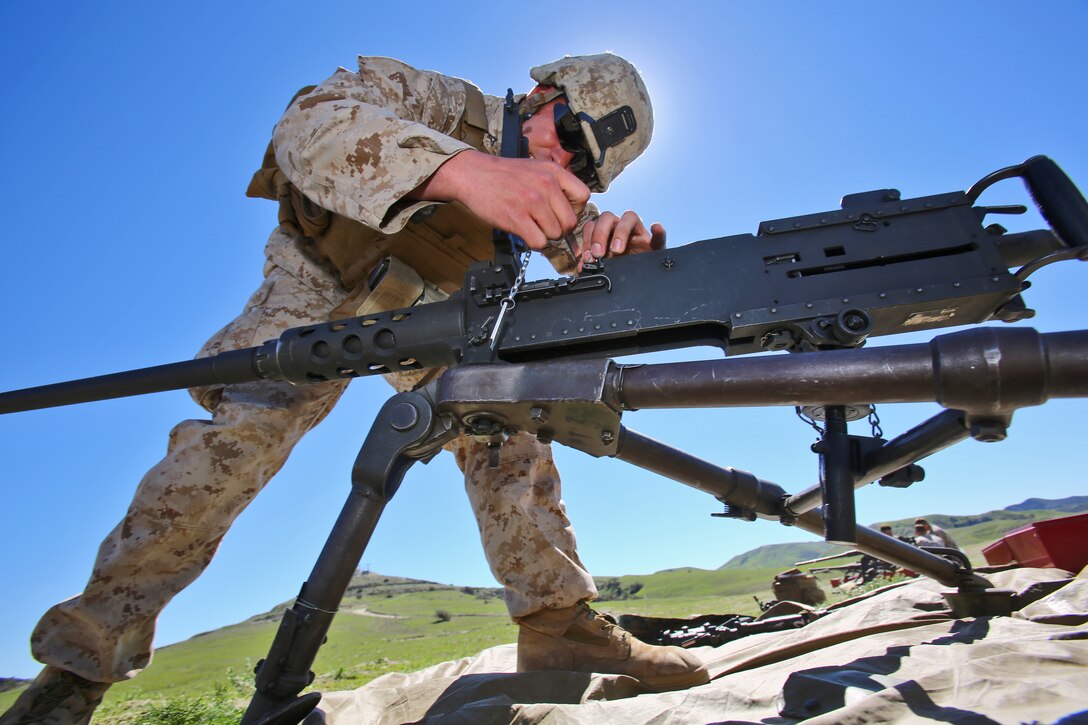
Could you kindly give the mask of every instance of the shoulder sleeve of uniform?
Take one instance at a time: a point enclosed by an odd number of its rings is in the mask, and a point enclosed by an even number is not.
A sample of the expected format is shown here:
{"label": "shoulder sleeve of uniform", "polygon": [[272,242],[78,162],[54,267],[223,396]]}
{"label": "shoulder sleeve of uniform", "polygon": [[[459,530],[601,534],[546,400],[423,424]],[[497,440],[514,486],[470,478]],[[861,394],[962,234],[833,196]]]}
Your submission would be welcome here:
{"label": "shoulder sleeve of uniform", "polygon": [[272,134],[277,164],[303,194],[322,207],[388,233],[400,230],[414,212],[428,203],[402,203],[403,197],[433,174],[442,163],[470,146],[445,134],[459,123],[465,108],[465,86],[458,80],[427,71],[420,71],[390,58],[359,58],[359,71],[338,70],[332,77],[292,102]]}

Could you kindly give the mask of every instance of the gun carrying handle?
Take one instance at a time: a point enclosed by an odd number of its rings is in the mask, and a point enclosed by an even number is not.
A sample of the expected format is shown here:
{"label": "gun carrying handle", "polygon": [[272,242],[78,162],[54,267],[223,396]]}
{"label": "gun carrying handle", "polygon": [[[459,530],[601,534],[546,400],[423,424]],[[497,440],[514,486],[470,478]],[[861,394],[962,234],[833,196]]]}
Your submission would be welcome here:
{"label": "gun carrying handle", "polygon": [[984,190],[999,181],[1015,177],[1021,177],[1040,212],[1067,248],[1088,248],[1088,203],[1072,181],[1052,159],[1040,155],[1028,159],[1022,164],[1003,168],[988,175],[973,185],[965,194],[971,202],[975,202]]}
{"label": "gun carrying handle", "polygon": [[1020,175],[1042,215],[1066,245],[1070,247],[1088,247],[1088,203],[1073,182],[1055,162],[1046,156],[1036,156],[1027,160],[1022,166]]}

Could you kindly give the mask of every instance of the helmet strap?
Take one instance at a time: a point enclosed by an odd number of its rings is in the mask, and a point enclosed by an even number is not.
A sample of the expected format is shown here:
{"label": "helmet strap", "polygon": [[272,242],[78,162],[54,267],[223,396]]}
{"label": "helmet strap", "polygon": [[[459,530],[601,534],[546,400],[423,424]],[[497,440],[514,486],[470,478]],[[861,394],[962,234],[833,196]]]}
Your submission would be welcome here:
{"label": "helmet strap", "polygon": [[562,89],[554,88],[546,91],[542,90],[532,92],[521,101],[520,110],[523,120],[537,113],[545,105],[553,100],[565,95]]}

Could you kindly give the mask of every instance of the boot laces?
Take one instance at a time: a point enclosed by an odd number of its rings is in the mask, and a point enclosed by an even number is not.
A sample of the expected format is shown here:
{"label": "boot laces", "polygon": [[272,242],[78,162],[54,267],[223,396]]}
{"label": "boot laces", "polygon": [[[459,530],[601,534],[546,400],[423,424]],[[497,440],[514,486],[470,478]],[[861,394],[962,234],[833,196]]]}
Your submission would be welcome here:
{"label": "boot laces", "polygon": [[599,630],[602,635],[611,638],[613,631],[617,633],[621,642],[626,642],[630,636],[630,633],[619,627],[617,623],[608,616],[600,613],[588,606],[588,604],[583,604],[585,611],[585,615],[591,618],[594,624]]}

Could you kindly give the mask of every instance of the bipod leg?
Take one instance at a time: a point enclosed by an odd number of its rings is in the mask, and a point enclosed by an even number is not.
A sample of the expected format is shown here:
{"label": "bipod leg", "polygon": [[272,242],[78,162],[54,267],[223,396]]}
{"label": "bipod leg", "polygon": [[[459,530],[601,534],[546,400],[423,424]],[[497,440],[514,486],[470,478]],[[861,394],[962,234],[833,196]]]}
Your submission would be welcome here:
{"label": "bipod leg", "polygon": [[385,506],[395,493],[407,471],[415,461],[432,456],[456,431],[443,420],[436,426],[437,417],[432,402],[419,392],[395,394],[382,408],[360,451],[352,471],[352,490],[308,579],[303,585],[294,605],[285,612],[268,654],[256,667],[256,691],[242,720],[242,725],[295,725],[315,708],[321,697],[317,692],[298,694],[313,681],[312,665]]}

